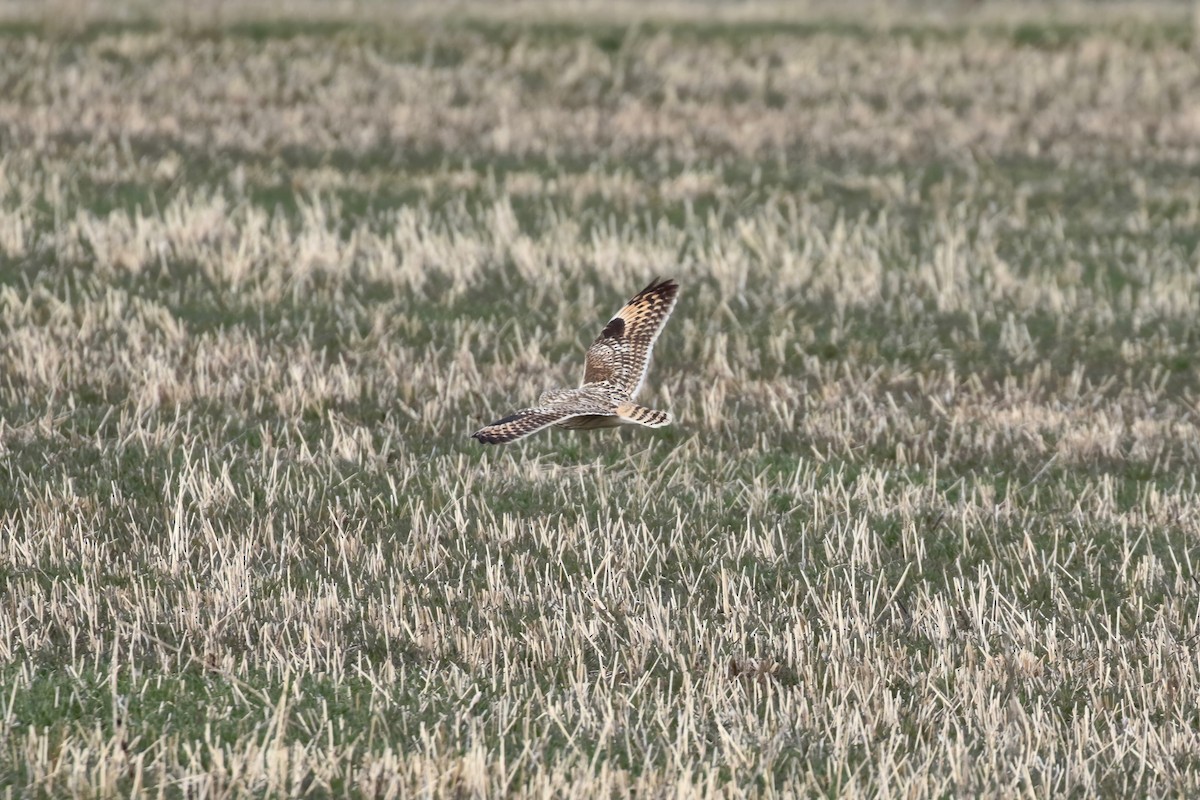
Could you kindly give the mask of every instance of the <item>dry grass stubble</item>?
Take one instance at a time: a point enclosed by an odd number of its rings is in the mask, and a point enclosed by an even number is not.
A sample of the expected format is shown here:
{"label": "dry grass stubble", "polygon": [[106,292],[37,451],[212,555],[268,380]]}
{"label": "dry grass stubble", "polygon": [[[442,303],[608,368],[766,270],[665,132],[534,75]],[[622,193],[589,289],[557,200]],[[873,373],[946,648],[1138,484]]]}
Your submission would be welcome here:
{"label": "dry grass stubble", "polygon": [[[1178,794],[1200,789],[1200,666],[1193,556],[1200,523],[1193,189],[1196,62],[1169,45],[1144,50],[1102,30],[1073,45],[1026,51],[1001,35],[862,41],[832,33],[730,39],[646,34],[609,53],[585,34],[525,34],[506,48],[470,29],[449,31],[436,51],[410,41],[314,35],[263,41],[130,30],[88,38],[10,37],[3,51],[0,253],[8,276],[0,284],[0,567],[1,781],[17,790],[74,795],[370,793],[386,796],[607,795]],[[681,421],[663,434],[549,435],[511,449],[481,451],[465,437],[481,419],[576,375],[583,345],[628,292],[668,267],[685,289],[652,368],[649,398]],[[1049,172],[1028,156],[1060,159]]]}

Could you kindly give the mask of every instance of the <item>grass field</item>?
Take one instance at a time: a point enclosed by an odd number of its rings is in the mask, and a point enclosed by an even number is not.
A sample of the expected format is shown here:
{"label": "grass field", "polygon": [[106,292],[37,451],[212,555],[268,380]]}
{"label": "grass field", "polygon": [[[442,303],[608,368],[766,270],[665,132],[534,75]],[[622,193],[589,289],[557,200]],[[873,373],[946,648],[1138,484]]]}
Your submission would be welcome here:
{"label": "grass field", "polygon": [[[1200,134],[1200,60],[1187,7],[1105,8],[1095,20],[985,14],[878,24],[868,15],[722,18],[705,5],[573,18],[526,3],[505,14],[356,18],[9,18],[0,29],[0,796],[740,797],[1196,796],[1200,783]],[[550,432],[501,449],[472,442],[473,429],[580,377],[582,352],[612,312],[656,274],[681,282],[680,302],[658,345],[643,400],[676,416],[663,431]]]}

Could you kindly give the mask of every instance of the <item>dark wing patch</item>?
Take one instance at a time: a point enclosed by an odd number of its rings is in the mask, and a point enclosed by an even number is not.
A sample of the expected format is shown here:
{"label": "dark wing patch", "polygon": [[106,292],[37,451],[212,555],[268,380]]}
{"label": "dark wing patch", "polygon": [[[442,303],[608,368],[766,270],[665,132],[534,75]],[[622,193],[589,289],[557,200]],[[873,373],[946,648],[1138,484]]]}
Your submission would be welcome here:
{"label": "dark wing patch", "polygon": [[625,321],[619,317],[614,317],[606,326],[599,337],[600,339],[615,338],[619,338],[624,335],[625,329]]}

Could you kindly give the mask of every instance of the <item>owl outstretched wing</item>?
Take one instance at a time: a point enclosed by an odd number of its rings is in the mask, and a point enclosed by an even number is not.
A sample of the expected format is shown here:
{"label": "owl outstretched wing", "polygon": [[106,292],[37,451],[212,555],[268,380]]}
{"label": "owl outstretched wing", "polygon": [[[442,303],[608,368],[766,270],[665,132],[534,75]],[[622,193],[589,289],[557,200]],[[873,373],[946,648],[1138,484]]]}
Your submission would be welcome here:
{"label": "owl outstretched wing", "polygon": [[653,347],[675,305],[679,287],[673,279],[656,280],[630,299],[608,323],[586,353],[583,385],[605,384],[631,399],[640,389],[645,377]]}

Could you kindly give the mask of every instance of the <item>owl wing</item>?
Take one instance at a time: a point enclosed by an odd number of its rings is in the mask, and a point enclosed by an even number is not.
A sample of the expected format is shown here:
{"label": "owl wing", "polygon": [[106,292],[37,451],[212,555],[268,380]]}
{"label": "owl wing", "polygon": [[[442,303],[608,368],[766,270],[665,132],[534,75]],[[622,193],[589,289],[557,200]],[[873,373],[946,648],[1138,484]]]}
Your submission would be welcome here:
{"label": "owl wing", "polygon": [[503,444],[530,435],[558,422],[578,415],[572,412],[553,408],[529,408],[519,410],[485,426],[472,434],[473,438],[484,444]]}
{"label": "owl wing", "polygon": [[610,320],[586,353],[583,384],[604,383],[631,398],[635,396],[644,380],[653,346],[675,305],[679,287],[673,279],[656,280],[636,295]]}
{"label": "owl wing", "polygon": [[593,403],[563,402],[547,406],[519,410],[476,431],[471,436],[483,444],[504,444],[537,432],[545,428],[574,417],[599,414],[611,414],[612,410]]}

